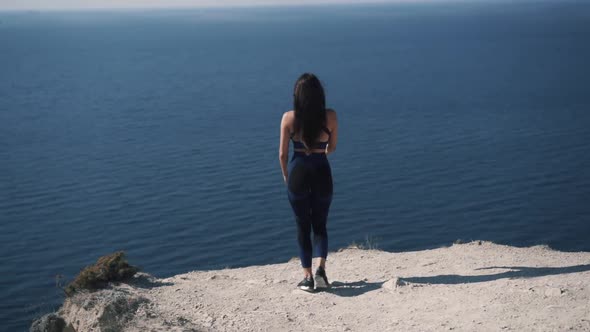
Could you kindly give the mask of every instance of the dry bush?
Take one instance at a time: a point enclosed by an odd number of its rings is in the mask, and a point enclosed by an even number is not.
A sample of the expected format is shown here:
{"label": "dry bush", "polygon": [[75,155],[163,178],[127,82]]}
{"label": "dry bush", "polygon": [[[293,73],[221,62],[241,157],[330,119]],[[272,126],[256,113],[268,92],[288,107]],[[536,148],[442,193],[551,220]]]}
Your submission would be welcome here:
{"label": "dry bush", "polygon": [[74,280],[68,285],[64,289],[66,296],[71,296],[78,291],[83,290],[88,290],[93,291],[105,287],[109,282],[116,281],[123,281],[132,277],[135,273],[139,271],[139,268],[129,265],[125,258],[125,254],[122,250],[114,253],[100,257],[95,264],[85,267]]}

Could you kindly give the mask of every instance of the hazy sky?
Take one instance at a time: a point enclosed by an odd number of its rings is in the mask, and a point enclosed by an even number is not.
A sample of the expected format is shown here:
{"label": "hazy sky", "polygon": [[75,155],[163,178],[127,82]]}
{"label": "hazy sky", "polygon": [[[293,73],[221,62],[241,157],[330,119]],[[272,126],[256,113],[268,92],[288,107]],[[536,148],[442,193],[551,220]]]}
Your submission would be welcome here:
{"label": "hazy sky", "polygon": [[35,10],[54,9],[79,9],[102,8],[145,8],[188,7],[206,7],[229,6],[276,5],[303,4],[357,3],[359,4],[370,2],[415,2],[436,1],[438,0],[331,0],[0,0],[0,9],[31,9]]}

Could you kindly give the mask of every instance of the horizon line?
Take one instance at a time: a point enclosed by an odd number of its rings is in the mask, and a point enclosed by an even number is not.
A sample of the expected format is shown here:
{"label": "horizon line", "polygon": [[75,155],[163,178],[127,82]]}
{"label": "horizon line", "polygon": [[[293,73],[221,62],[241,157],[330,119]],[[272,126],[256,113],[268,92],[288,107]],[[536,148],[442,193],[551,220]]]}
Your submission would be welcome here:
{"label": "horizon line", "polygon": [[[325,0],[305,2],[291,0],[279,2],[266,2],[242,3],[238,4],[234,3],[219,3],[219,2],[203,4],[158,4],[146,4],[126,5],[122,6],[116,5],[107,5],[103,6],[93,5],[84,6],[56,7],[51,6],[35,7],[22,6],[10,7],[4,7],[0,6],[0,12],[75,12],[98,11],[131,11],[138,10],[142,11],[163,10],[217,9],[235,9],[258,8],[278,8],[301,7],[318,7],[341,6],[363,6],[405,4],[428,4],[437,3],[441,4],[464,3],[484,3],[545,2],[560,2],[556,0],[518,0],[514,1],[510,0],[371,0],[367,1],[349,0]],[[576,2],[580,0],[564,0],[564,2]]]}

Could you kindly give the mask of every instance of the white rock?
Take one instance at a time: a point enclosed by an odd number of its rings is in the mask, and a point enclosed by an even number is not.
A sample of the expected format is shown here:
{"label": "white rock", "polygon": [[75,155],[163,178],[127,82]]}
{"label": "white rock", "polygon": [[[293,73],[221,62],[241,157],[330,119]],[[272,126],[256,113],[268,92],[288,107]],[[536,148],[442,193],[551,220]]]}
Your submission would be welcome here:
{"label": "white rock", "polygon": [[385,282],[382,286],[384,288],[391,290],[396,290],[394,289],[401,287],[406,286],[409,284],[407,282],[397,277],[394,278],[389,280]]}
{"label": "white rock", "polygon": [[545,292],[545,296],[551,297],[560,296],[566,291],[559,288],[547,288]]}

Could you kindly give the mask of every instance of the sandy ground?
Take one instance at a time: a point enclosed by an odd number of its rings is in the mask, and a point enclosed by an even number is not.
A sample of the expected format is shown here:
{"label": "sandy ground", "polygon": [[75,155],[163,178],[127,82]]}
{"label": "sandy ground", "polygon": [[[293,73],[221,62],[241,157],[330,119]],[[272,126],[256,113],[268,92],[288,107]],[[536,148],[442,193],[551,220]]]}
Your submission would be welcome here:
{"label": "sandy ground", "polygon": [[555,251],[543,246],[518,248],[477,241],[444,248],[415,252],[393,253],[373,250],[345,249],[329,255],[327,271],[332,287],[329,291],[310,293],[299,290],[295,285],[303,278],[298,259],[281,264],[211,271],[195,271],[159,280],[143,273],[130,285],[121,285],[126,291],[150,300],[141,304],[125,331],[332,331],[590,331],[590,252],[568,253]]}

